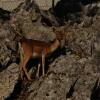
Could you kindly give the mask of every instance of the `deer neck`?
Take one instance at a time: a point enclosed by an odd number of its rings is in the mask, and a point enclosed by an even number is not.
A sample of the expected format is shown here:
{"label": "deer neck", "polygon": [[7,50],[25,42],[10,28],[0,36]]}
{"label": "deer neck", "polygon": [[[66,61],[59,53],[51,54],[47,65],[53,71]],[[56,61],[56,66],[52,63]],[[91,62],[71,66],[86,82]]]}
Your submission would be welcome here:
{"label": "deer neck", "polygon": [[55,51],[59,46],[60,45],[59,40],[56,39],[52,44],[51,42],[51,44],[47,49],[47,53],[49,54]]}

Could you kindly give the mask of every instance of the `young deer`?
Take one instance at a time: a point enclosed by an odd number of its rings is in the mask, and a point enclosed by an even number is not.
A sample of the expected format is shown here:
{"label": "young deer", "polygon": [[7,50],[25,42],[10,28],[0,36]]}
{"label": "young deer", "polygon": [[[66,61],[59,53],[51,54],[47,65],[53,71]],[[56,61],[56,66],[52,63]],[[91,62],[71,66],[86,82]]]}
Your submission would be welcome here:
{"label": "young deer", "polygon": [[[22,71],[23,70],[25,74],[29,81],[30,79],[31,81],[31,78],[28,73],[26,67],[27,62],[28,62],[31,57],[34,58],[41,58],[41,62],[42,60],[41,64],[39,63],[38,65],[37,76],[39,76],[40,64],[42,67],[42,73],[44,77],[45,71],[45,57],[46,57],[50,54],[54,52],[60,45],[60,43],[58,39],[56,39],[52,42],[48,43],[36,40],[28,39],[23,38],[20,42],[21,43],[21,47],[23,50],[23,55],[24,53],[23,59],[20,64],[20,70]],[[21,53],[22,55],[22,52]]]}

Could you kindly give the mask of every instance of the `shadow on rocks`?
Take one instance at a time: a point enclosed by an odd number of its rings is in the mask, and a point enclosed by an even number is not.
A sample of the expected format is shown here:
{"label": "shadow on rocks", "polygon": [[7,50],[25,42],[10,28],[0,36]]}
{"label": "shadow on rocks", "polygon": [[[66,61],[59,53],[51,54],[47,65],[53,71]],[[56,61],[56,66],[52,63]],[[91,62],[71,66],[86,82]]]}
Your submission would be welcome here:
{"label": "shadow on rocks", "polygon": [[100,100],[100,86],[99,79],[97,79],[93,88],[92,91],[91,95],[90,100]]}
{"label": "shadow on rocks", "polygon": [[6,100],[16,100],[17,99],[19,94],[21,93],[22,87],[22,81],[20,80],[18,80],[15,86],[13,91],[10,96],[5,99]]}

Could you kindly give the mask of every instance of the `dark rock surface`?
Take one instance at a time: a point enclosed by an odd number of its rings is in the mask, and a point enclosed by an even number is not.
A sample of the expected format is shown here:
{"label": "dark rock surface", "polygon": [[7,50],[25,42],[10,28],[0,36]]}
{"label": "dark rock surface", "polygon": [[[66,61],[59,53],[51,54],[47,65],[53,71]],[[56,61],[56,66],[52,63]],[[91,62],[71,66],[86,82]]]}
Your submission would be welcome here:
{"label": "dark rock surface", "polygon": [[10,13],[12,13],[8,11],[1,8],[0,9],[0,19],[2,19],[4,21],[10,20]]}
{"label": "dark rock surface", "polygon": [[54,15],[59,18],[60,18],[60,23],[63,24],[67,21],[71,21],[71,25],[73,23],[81,23],[82,19],[84,20],[84,17],[89,16],[89,17],[93,16],[92,17],[96,15],[97,13],[99,16],[100,6],[100,1],[98,0],[66,0],[68,1],[64,0],[60,0],[56,5],[54,8]]}

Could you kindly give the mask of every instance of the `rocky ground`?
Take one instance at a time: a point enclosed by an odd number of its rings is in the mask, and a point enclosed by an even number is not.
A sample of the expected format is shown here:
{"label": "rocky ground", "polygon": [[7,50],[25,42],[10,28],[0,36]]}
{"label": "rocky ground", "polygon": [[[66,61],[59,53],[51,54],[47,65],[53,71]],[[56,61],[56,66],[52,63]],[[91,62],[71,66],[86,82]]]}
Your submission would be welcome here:
{"label": "rocky ground", "polygon": [[[27,81],[26,79],[21,82],[19,80],[16,84],[18,78],[18,76],[16,76],[16,70],[18,70],[14,68],[12,71],[15,70],[15,72],[12,73],[11,77],[17,77],[17,78],[12,78],[13,83],[7,83],[8,87],[12,88],[13,87],[17,84],[17,88],[15,87],[11,95],[6,98],[6,100],[99,100],[100,98],[100,45],[99,23],[100,19],[96,19],[96,21],[90,26],[86,28],[71,26],[66,28],[66,45],[65,47],[66,49],[64,53],[65,54],[61,53],[59,55],[59,51],[56,52],[56,56],[52,62],[48,65],[48,69],[46,74],[45,77],[42,77],[42,76],[38,79],[33,79],[33,81],[31,82]],[[2,90],[1,88],[0,93],[1,91],[2,93],[1,98],[8,96],[7,95],[5,96],[5,92],[2,92],[4,90],[9,91],[5,83],[1,87],[4,89]],[[7,74],[9,77],[9,73],[5,72],[1,72],[0,74],[2,74],[0,76],[4,75],[6,77]],[[15,65],[13,63],[11,66],[13,66]],[[14,67],[17,67],[18,69],[18,65]],[[3,78],[5,79],[6,78],[2,77],[0,79]],[[19,82],[20,84],[20,85],[18,84]],[[12,92],[8,93],[10,94]],[[9,78],[8,76],[8,78],[7,81]]]}
{"label": "rocky ground", "polygon": [[[94,23],[94,25],[87,28],[75,28],[67,30],[66,35],[67,33],[66,40],[67,40],[66,47],[66,54],[61,54],[57,57],[55,58],[53,62],[49,64],[49,67],[45,76],[46,77],[40,77],[39,79],[35,79],[27,88],[23,93],[22,91],[21,94],[18,98],[18,100],[27,100],[70,100],[99,100],[100,98],[100,57],[99,51],[100,53],[100,42],[99,31],[94,29],[96,28],[93,26],[98,24],[99,18],[98,21]],[[25,92],[26,90],[27,92],[26,94]],[[25,97],[25,98],[22,97],[26,96]]]}
{"label": "rocky ground", "polygon": [[37,68],[34,66],[32,70],[33,74],[33,81],[28,81],[25,77],[22,81],[19,76],[19,63],[17,63],[17,61],[18,53],[16,49],[17,45],[15,40],[14,39],[15,36],[13,34],[11,39],[7,33],[3,38],[1,34],[0,38],[3,42],[0,42],[0,90],[0,100],[100,100],[100,16],[98,15],[97,15],[93,17],[85,17],[83,18],[81,23],[77,24],[78,23],[73,23],[72,25],[67,23],[64,26],[64,31],[66,35],[66,41],[65,48],[63,49],[58,50],[54,53],[47,59],[48,61],[46,65],[46,74],[43,78],[41,75],[39,79],[35,77],[35,73]]}

